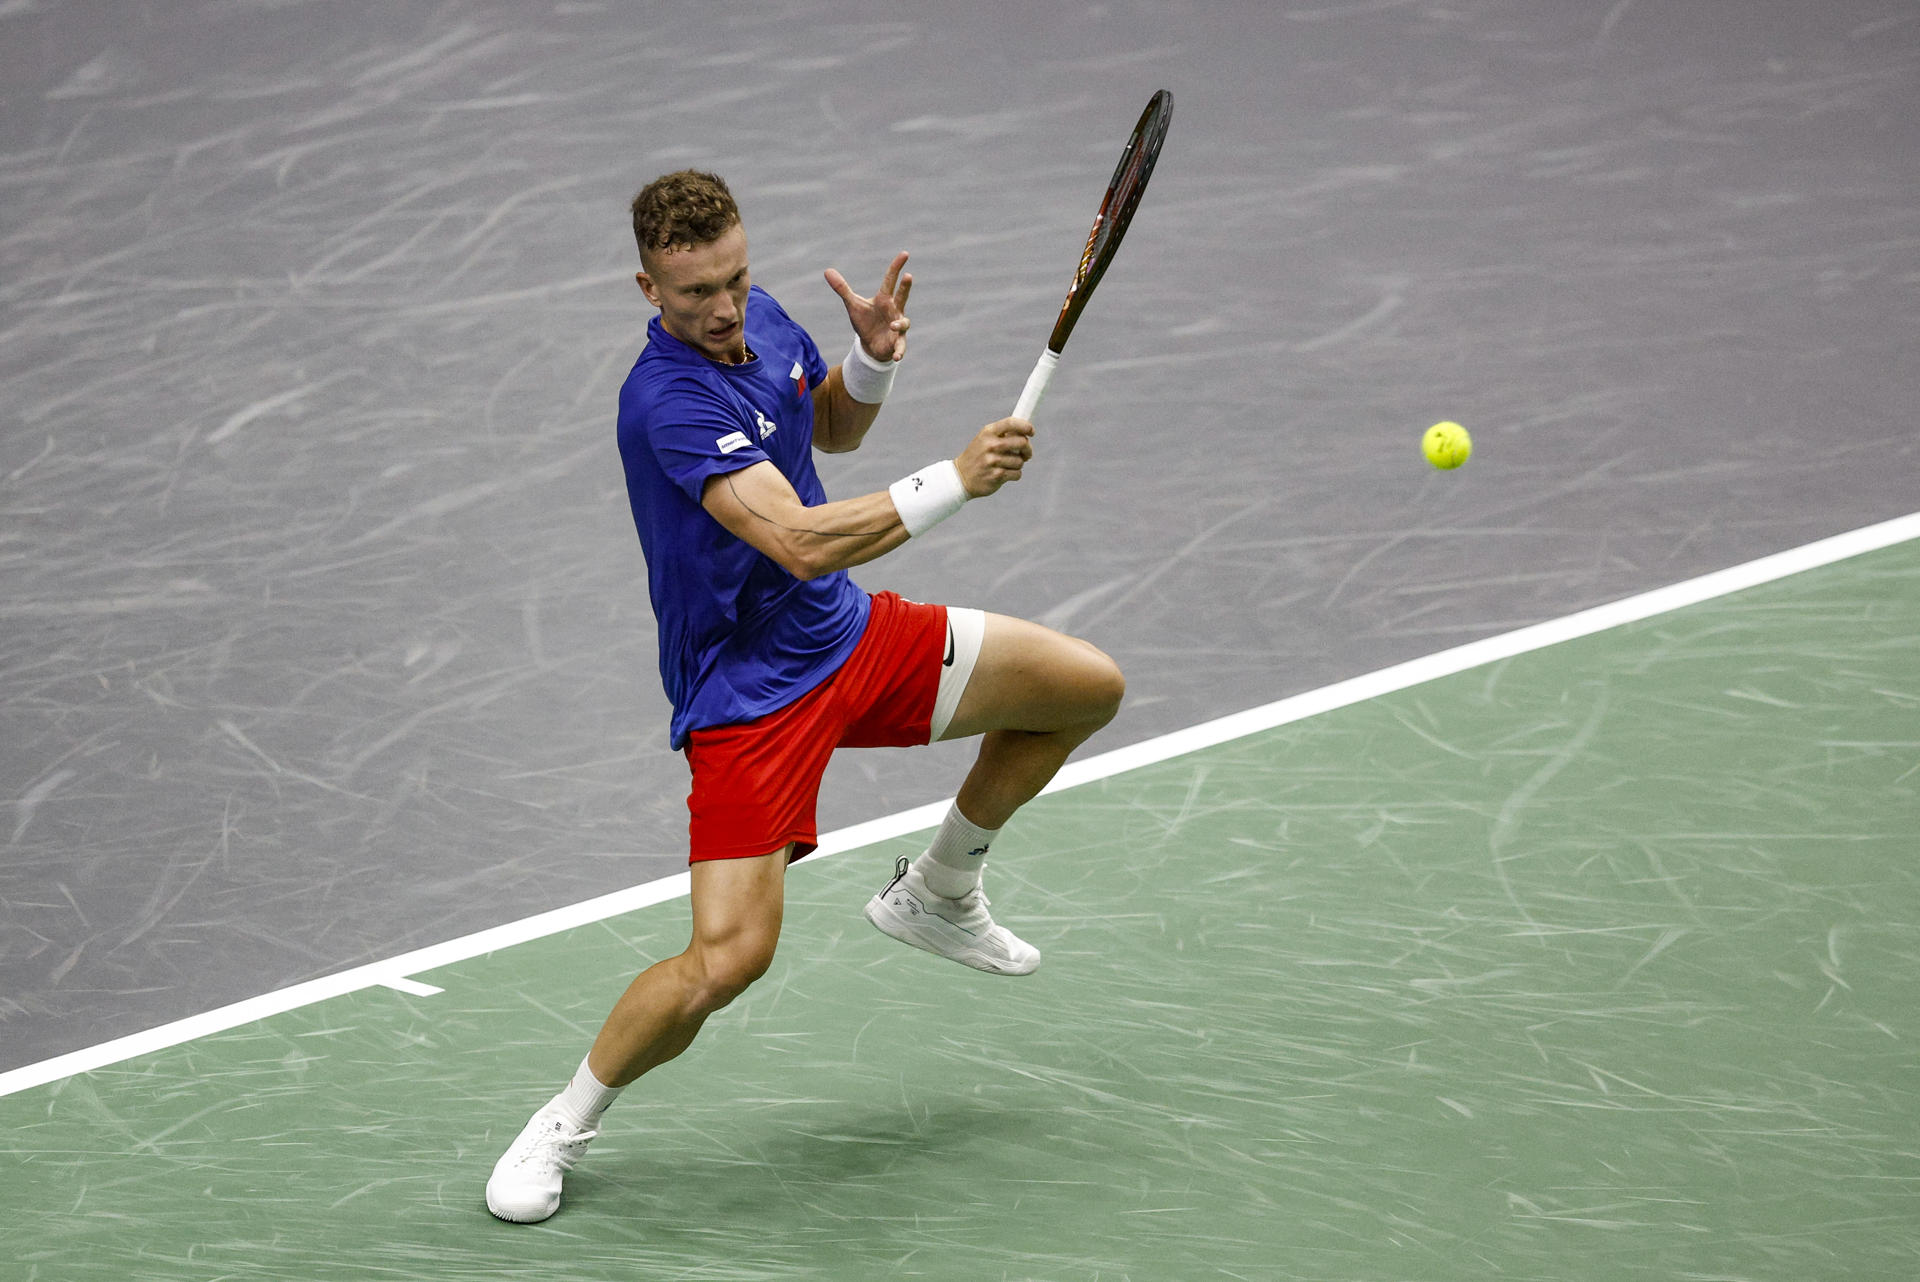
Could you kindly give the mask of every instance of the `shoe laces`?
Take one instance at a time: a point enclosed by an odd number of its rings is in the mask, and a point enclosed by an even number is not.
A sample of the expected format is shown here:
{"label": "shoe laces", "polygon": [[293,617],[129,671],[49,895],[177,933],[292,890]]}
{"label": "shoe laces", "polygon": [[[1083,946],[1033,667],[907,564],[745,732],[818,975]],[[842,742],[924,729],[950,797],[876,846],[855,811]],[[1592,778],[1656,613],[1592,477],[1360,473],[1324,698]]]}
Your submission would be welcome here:
{"label": "shoe laces", "polygon": [[563,1116],[551,1113],[528,1139],[516,1157],[514,1166],[550,1165],[563,1172],[571,1170],[583,1155],[587,1144],[598,1136],[597,1129],[577,1129]]}

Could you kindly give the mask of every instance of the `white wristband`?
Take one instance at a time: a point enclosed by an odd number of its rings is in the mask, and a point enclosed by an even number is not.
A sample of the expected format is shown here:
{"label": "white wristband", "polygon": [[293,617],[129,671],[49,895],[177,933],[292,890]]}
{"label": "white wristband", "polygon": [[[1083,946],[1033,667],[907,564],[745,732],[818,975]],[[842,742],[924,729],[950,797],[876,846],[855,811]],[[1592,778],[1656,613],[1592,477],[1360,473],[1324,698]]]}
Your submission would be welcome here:
{"label": "white wristband", "polygon": [[885,401],[893,383],[898,362],[874,360],[865,350],[857,336],[848,357],[842,362],[841,369],[844,387],[853,400],[860,403],[876,405]]}
{"label": "white wristband", "polygon": [[893,483],[889,490],[893,502],[910,536],[918,536],[957,512],[972,497],[965,488],[955,463],[951,460],[943,460]]}

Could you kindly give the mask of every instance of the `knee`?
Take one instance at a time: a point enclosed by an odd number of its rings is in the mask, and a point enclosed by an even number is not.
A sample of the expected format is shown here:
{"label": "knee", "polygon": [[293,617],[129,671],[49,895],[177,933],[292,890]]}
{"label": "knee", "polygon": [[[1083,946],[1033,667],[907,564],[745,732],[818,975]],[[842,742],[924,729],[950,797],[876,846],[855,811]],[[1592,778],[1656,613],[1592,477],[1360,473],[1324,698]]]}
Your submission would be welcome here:
{"label": "knee", "polygon": [[1083,672],[1080,682],[1090,721],[1098,728],[1110,722],[1117,713],[1124,699],[1126,684],[1124,675],[1115,661],[1104,652],[1088,643]]}
{"label": "knee", "polygon": [[717,948],[697,948],[690,951],[695,964],[696,986],[693,1004],[703,1014],[710,1014],[727,1006],[770,969],[774,951],[773,940],[736,942]]}

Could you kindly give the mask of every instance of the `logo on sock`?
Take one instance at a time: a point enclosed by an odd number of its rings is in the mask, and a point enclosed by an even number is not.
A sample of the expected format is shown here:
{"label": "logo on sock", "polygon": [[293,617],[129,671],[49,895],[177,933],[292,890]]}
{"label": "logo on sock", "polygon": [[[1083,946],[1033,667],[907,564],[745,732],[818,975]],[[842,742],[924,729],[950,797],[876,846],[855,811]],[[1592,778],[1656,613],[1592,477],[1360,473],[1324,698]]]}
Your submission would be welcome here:
{"label": "logo on sock", "polygon": [[971,859],[977,859],[982,858],[988,853],[989,845],[983,845],[968,851],[967,856]]}

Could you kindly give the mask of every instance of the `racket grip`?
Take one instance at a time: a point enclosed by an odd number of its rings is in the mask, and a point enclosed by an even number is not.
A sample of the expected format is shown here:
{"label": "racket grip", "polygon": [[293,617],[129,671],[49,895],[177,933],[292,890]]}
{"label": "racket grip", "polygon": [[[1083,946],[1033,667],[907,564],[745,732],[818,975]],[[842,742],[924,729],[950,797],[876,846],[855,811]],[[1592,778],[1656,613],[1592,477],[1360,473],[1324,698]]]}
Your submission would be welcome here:
{"label": "racket grip", "polygon": [[1013,411],[1012,417],[1031,421],[1058,365],[1060,355],[1048,349],[1043,351],[1024,387]]}

